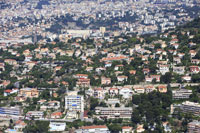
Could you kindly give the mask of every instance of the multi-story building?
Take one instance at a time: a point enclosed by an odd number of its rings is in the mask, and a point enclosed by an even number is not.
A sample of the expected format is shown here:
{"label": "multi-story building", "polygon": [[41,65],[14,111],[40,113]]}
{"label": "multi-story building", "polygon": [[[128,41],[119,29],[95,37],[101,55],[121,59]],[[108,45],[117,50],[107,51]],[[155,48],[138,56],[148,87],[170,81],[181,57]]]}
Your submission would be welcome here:
{"label": "multi-story building", "polygon": [[49,131],[51,132],[55,132],[64,131],[66,127],[66,123],[60,122],[50,122],[49,127]]}
{"label": "multi-story building", "polygon": [[43,118],[44,114],[43,111],[30,111],[26,113],[26,117],[30,118],[34,117],[35,118]]}
{"label": "multi-story building", "polygon": [[173,90],[172,93],[173,99],[188,99],[191,94],[192,94],[192,90],[183,89],[179,89],[177,90]]}
{"label": "multi-story building", "polygon": [[185,113],[191,113],[195,115],[200,115],[200,104],[198,103],[191,102],[187,101],[186,101],[182,103],[180,107],[181,110]]}
{"label": "multi-story building", "polygon": [[200,121],[193,121],[189,123],[188,124],[188,133],[199,133],[200,131]]}
{"label": "multi-story building", "polygon": [[163,75],[168,72],[169,72],[169,65],[160,65],[159,68],[160,73]]}
{"label": "multi-story building", "polygon": [[96,114],[100,116],[100,117],[113,118],[131,118],[132,112],[132,108],[130,107],[96,107],[95,110]]}
{"label": "multi-story building", "polygon": [[0,114],[5,115],[14,115],[18,116],[21,115],[21,111],[20,108],[16,107],[0,107]]}
{"label": "multi-story building", "polygon": [[39,95],[39,91],[35,88],[24,88],[20,89],[19,95],[27,98],[27,97],[31,98],[40,96]]}
{"label": "multi-story building", "polygon": [[68,95],[70,96],[66,96],[65,99],[65,109],[70,110],[68,111],[73,111],[84,112],[84,100],[83,96],[77,95]]}
{"label": "multi-story building", "polygon": [[185,72],[185,66],[173,66],[173,72],[179,74],[179,75],[183,75]]}

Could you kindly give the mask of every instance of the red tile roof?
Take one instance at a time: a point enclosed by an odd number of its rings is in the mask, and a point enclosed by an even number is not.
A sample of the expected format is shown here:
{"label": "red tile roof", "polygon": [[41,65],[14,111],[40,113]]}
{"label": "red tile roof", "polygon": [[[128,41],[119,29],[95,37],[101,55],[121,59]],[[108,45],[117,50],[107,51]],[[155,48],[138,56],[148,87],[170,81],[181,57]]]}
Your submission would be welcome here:
{"label": "red tile roof", "polygon": [[80,129],[90,129],[103,128],[107,128],[107,126],[105,125],[95,125],[91,126],[84,126]]}

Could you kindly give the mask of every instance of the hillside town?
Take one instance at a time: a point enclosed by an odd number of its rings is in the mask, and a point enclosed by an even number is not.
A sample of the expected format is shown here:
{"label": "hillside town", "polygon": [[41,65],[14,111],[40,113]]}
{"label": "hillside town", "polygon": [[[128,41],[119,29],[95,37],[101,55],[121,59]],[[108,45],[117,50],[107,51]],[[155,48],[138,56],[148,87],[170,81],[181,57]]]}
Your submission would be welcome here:
{"label": "hillside town", "polygon": [[200,0],[96,0],[0,0],[0,133],[46,133],[50,132],[75,133],[170,133],[200,133],[200,127],[200,17]]}
{"label": "hillside town", "polygon": [[0,42],[0,130],[7,132],[52,132],[56,131],[82,133],[94,132],[113,133],[119,132],[123,133],[144,132],[196,132],[200,131],[200,103],[200,82],[200,18],[195,20],[181,27],[156,35],[144,35],[130,34],[97,38],[90,37],[86,38],[69,36],[67,41],[61,38],[57,38],[47,43]]}

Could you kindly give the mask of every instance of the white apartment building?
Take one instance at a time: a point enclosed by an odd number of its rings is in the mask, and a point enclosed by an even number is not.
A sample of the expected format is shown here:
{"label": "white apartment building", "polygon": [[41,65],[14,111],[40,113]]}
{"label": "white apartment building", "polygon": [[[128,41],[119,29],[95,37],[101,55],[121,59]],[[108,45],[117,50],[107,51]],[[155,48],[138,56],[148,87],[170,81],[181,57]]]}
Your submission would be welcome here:
{"label": "white apartment building", "polygon": [[95,110],[96,114],[100,116],[100,117],[115,118],[131,118],[132,112],[132,108],[130,107],[96,107]]}
{"label": "white apartment building", "polygon": [[93,125],[91,126],[84,126],[79,129],[76,130],[75,133],[110,133],[110,132],[107,126],[105,125]]}
{"label": "white apartment building", "polygon": [[179,74],[179,75],[183,75],[185,72],[185,66],[173,66],[173,72]]}
{"label": "white apartment building", "polygon": [[172,95],[173,99],[188,99],[191,94],[192,94],[192,90],[183,89],[179,89],[177,90],[172,90]]}
{"label": "white apartment building", "polygon": [[169,72],[169,65],[160,65],[159,70],[162,75],[163,75],[168,72]]}
{"label": "white apartment building", "polygon": [[49,127],[50,128],[49,131],[51,132],[60,131],[64,131],[66,127],[66,123],[56,122],[50,122]]}
{"label": "white apartment building", "polygon": [[43,118],[44,114],[43,111],[30,111],[26,113],[26,117],[31,118],[32,117],[39,118]]}
{"label": "white apartment building", "polygon": [[71,96],[66,96],[65,99],[65,109],[71,111],[75,111],[84,112],[84,100],[83,96],[77,95],[69,95]]}

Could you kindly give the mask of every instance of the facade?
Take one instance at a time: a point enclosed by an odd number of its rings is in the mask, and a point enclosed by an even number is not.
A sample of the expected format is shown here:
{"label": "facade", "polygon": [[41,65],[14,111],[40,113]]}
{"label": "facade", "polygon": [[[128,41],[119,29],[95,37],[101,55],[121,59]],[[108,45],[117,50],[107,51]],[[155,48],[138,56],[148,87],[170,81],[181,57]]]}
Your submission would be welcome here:
{"label": "facade", "polygon": [[200,121],[193,121],[189,123],[188,124],[188,133],[199,133],[200,131]]}
{"label": "facade", "polygon": [[167,86],[165,85],[160,85],[156,88],[158,88],[158,91],[162,93],[166,93],[167,91]]}
{"label": "facade", "polygon": [[160,65],[159,69],[161,74],[163,75],[168,72],[169,72],[169,65]]}
{"label": "facade", "polygon": [[95,88],[94,91],[93,96],[100,99],[104,99],[105,95],[105,91],[101,88]]}
{"label": "facade", "polygon": [[44,115],[43,111],[30,111],[26,113],[26,116],[30,118],[32,117],[39,118],[43,118]]}
{"label": "facade", "polygon": [[173,72],[178,74],[183,75],[185,71],[185,66],[178,66],[180,67],[174,66],[173,68]]}
{"label": "facade", "polygon": [[191,94],[192,94],[192,90],[182,89],[177,89],[179,90],[174,90],[172,91],[172,95],[173,99],[188,99]]}
{"label": "facade", "polygon": [[100,116],[100,117],[113,118],[131,118],[132,112],[132,108],[130,107],[96,107],[95,110],[96,114]]}
{"label": "facade", "polygon": [[21,111],[20,108],[16,107],[0,107],[0,114],[5,115],[13,115],[20,116],[21,115]]}
{"label": "facade", "polygon": [[89,87],[90,85],[90,79],[81,78],[79,79],[78,79],[77,83],[76,81],[77,86],[82,87]]}
{"label": "facade", "polygon": [[31,98],[36,97],[36,99],[39,95],[39,91],[35,88],[22,88],[24,89],[20,89],[19,95],[22,96]]}
{"label": "facade", "polygon": [[65,99],[65,109],[69,110],[70,111],[75,111],[84,112],[84,100],[83,96],[77,95],[69,95],[71,96],[66,96]]}
{"label": "facade", "polygon": [[200,104],[198,103],[197,103],[186,101],[187,102],[183,102],[180,107],[181,110],[185,113],[191,113],[195,115],[200,115]]}
{"label": "facade", "polygon": [[94,125],[92,126],[84,126],[79,129],[74,132],[76,133],[110,133],[110,132],[107,126],[105,125]]}
{"label": "facade", "polygon": [[17,131],[22,131],[26,126],[27,124],[23,121],[19,120],[15,122],[15,123],[14,129]]}

